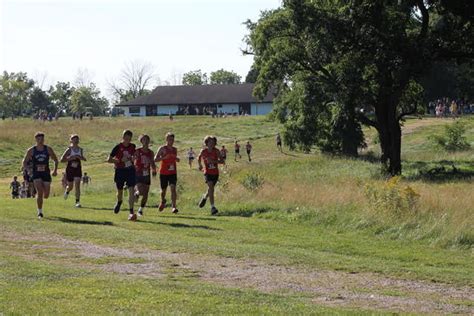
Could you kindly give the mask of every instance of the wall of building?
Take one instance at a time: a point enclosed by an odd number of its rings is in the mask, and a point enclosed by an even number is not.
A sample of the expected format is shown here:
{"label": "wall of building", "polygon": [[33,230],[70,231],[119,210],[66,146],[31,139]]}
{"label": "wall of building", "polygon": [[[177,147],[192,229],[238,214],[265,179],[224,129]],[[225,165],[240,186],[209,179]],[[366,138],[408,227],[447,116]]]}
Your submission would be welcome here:
{"label": "wall of building", "polygon": [[239,105],[237,104],[222,104],[222,107],[217,107],[218,113],[225,113],[230,114],[235,113],[239,113]]}
{"label": "wall of building", "polygon": [[170,113],[174,115],[178,110],[178,106],[170,105],[168,106],[158,106],[158,110],[157,111],[158,115],[169,115]]}
{"label": "wall of building", "polygon": [[251,115],[265,115],[271,112],[273,107],[272,103],[252,103],[251,106]]}
{"label": "wall of building", "polygon": [[131,106],[129,107],[123,107],[125,117],[126,116],[146,116],[146,107],[144,106]]}

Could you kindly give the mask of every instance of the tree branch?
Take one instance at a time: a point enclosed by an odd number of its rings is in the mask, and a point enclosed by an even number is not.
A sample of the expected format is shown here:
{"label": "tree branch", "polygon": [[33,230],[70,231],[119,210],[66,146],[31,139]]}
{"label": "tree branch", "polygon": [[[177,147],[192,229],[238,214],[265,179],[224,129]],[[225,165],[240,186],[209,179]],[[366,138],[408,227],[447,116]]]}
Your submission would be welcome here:
{"label": "tree branch", "polygon": [[416,2],[417,6],[421,13],[422,17],[422,28],[419,34],[419,39],[425,38],[428,32],[429,22],[429,14],[428,10],[424,4],[424,0],[417,0]]}

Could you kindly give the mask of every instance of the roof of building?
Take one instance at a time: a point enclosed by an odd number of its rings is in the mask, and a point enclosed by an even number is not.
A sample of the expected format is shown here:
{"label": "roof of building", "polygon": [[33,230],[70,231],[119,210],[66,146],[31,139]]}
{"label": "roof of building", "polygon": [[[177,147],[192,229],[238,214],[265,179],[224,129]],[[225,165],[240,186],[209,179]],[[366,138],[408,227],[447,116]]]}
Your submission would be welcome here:
{"label": "roof of building", "polygon": [[228,104],[251,103],[266,103],[273,102],[273,92],[269,92],[261,101],[256,98],[252,95],[254,84],[245,84],[202,85],[190,86],[159,86],[153,90],[151,94],[118,104],[117,106],[129,106],[152,105],[188,105],[211,104]]}

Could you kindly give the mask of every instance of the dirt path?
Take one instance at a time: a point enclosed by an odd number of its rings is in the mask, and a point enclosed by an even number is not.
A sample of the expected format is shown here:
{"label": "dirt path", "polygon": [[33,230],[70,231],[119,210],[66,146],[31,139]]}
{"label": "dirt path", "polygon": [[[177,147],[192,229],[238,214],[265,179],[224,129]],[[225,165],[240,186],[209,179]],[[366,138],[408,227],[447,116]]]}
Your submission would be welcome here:
{"label": "dirt path", "polygon": [[31,234],[22,234],[0,227],[0,249],[10,255],[62,265],[146,278],[159,278],[168,275],[187,275],[195,277],[203,281],[235,288],[251,288],[267,293],[290,294],[298,293],[311,297],[313,302],[320,305],[404,312],[439,314],[451,313],[474,314],[474,289],[470,287],[457,287],[445,284],[389,278],[369,273],[360,273],[354,274],[336,271],[324,271],[264,264],[258,261],[180,253],[172,253],[146,249],[130,249],[102,246],[87,242],[68,239],[59,235]]}

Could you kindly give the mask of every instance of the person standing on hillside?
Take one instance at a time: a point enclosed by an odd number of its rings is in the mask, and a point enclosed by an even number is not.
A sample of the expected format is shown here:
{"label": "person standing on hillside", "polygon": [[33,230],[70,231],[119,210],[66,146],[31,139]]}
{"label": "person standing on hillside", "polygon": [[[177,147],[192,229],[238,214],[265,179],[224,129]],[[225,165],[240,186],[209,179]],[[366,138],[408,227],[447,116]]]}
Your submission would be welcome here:
{"label": "person standing on hillside", "polygon": [[234,146],[235,155],[234,160],[237,161],[237,158],[238,156],[240,160],[242,158],[240,154],[240,145],[236,139]]}
{"label": "person standing on hillside", "polygon": [[123,200],[123,193],[124,187],[126,184],[129,192],[129,209],[130,213],[128,219],[134,221],[138,218],[134,212],[134,191],[136,183],[136,174],[133,159],[136,146],[131,141],[133,134],[131,130],[124,130],[122,137],[122,142],[115,146],[109,155],[108,162],[114,164],[115,171],[114,180],[117,191],[117,201],[114,210],[115,215],[119,213]]}
{"label": "person standing on hillside", "polygon": [[246,150],[248,157],[248,161],[251,162],[251,158],[252,144],[251,146],[250,141],[247,141],[246,146]]}
{"label": "person standing on hillside", "polygon": [[88,186],[91,181],[92,181],[90,176],[88,176],[87,172],[84,172],[84,174],[82,178],[82,183],[84,186]]}
{"label": "person standing on hillside", "polygon": [[13,180],[10,184],[11,193],[12,197],[12,199],[18,199],[20,195],[20,189],[21,185],[19,181],[17,180],[18,178],[19,177],[15,176],[14,175]]}
{"label": "person standing on hillside", "polygon": [[[138,216],[144,216],[143,212],[147,202],[151,183],[151,174],[154,178],[157,173],[155,164],[154,159],[154,155],[153,151],[149,149],[150,139],[148,135],[144,134],[139,137],[139,142],[143,145],[135,151],[134,161],[136,172],[136,181],[135,202],[138,202],[140,196],[142,196],[141,202],[138,211]],[[151,169],[153,171],[150,173]]]}
{"label": "person standing on hillside", "polygon": [[276,136],[276,143],[277,147],[280,152],[283,152],[282,147],[282,140],[280,135],[279,132]]}
{"label": "person standing on hillside", "polygon": [[159,211],[162,212],[166,205],[166,193],[168,186],[170,187],[172,204],[172,212],[176,214],[178,211],[176,203],[177,197],[176,187],[177,181],[177,162],[181,161],[177,154],[177,148],[173,146],[175,138],[174,133],[167,133],[165,137],[166,141],[165,145],[160,147],[155,157],[154,162],[160,162],[160,170],[161,202],[159,206]]}
{"label": "person standing on hillside", "polygon": [[216,148],[217,142],[217,138],[213,136],[206,136],[204,140],[205,148],[202,149],[198,157],[199,170],[203,170],[204,174],[205,181],[208,187],[207,191],[202,197],[199,203],[199,207],[202,208],[204,207],[208,197],[211,204],[211,215],[217,215],[218,210],[215,206],[214,190],[217,183],[219,179],[219,171],[218,164],[222,163],[221,152]]}
{"label": "person standing on hillside", "polygon": [[23,169],[26,169],[29,161],[32,161],[33,172],[32,177],[34,185],[36,189],[37,213],[38,218],[43,218],[43,203],[44,199],[48,199],[50,194],[50,188],[52,179],[49,163],[50,157],[54,162],[54,168],[52,174],[52,176],[56,176],[59,161],[53,149],[44,143],[45,137],[44,133],[38,131],[35,136],[36,145],[28,149],[22,163]]}
{"label": "person standing on hillside", "polygon": [[82,175],[82,161],[86,161],[83,150],[79,145],[80,140],[78,135],[75,134],[70,136],[70,146],[66,149],[61,158],[61,162],[67,163],[66,170],[66,176],[67,184],[66,189],[64,195],[64,200],[68,199],[70,193],[75,186],[75,207],[80,209],[81,205],[80,203],[81,189],[80,187]]}

